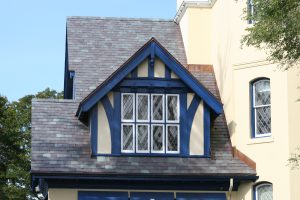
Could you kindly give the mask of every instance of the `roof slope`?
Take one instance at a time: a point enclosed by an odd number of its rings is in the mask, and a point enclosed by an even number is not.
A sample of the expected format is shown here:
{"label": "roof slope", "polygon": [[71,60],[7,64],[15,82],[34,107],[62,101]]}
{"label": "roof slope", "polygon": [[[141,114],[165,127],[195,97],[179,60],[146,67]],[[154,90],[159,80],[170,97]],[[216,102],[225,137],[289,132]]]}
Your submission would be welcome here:
{"label": "roof slope", "polygon": [[142,46],[153,37],[155,37],[181,64],[186,65],[186,59],[180,28],[177,24],[170,20],[133,19],[119,18],[82,17],[69,17],[67,20],[67,43],[69,70],[74,70],[76,74],[75,79],[76,88],[75,89],[75,98],[80,101],[85,97],[106,79],[131,56]]}
{"label": "roof slope", "polygon": [[[64,173],[105,174],[117,173],[120,174],[125,174],[166,175],[229,175],[254,175],[257,173],[241,161],[232,156],[230,140],[225,118],[223,114],[218,117],[214,122],[211,131],[211,142],[212,158],[189,158],[167,157],[120,157],[100,156],[97,158],[90,158],[90,149],[89,132],[88,128],[81,124],[75,116],[76,109],[79,102],[70,100],[33,100],[32,117],[32,164],[31,169],[33,173]],[[212,72],[193,72],[194,76],[205,86],[211,89],[212,93],[219,97],[214,76]]]}

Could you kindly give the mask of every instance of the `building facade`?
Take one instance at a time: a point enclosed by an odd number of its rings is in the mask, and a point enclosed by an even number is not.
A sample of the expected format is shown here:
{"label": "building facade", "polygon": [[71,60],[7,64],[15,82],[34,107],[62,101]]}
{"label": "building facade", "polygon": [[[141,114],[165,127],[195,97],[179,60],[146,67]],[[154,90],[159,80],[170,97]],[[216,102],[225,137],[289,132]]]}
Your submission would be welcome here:
{"label": "building facade", "polygon": [[173,20],[132,19],[122,18],[72,17],[67,18],[64,95],[64,100],[35,99],[32,103],[32,162],[31,166],[32,188],[40,192],[49,200],[143,199],[222,200],[298,199],[300,195],[297,188],[300,178],[300,172],[289,168],[287,159],[300,142],[298,116],[300,112],[299,92],[296,87],[300,79],[296,75],[297,68],[283,72],[277,69],[275,64],[268,63],[264,52],[251,48],[240,48],[240,40],[245,28],[252,25],[241,19],[243,8],[247,8],[247,1],[182,1],[178,0],[177,13]]}

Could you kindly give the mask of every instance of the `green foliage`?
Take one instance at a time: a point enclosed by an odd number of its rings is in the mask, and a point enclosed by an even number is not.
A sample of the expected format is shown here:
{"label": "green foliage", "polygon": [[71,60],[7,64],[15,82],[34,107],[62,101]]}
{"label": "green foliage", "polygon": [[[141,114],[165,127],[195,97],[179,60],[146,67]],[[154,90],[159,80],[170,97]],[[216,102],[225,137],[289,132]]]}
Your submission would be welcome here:
{"label": "green foliage", "polygon": [[249,46],[253,46],[258,48],[265,49],[269,55],[269,60],[275,63],[280,63],[283,68],[287,69],[299,63],[300,55],[300,0],[253,0],[255,11],[255,15],[247,15],[246,20],[253,20],[256,22],[252,26],[246,29],[247,33],[242,39],[242,43]]}
{"label": "green foliage", "polygon": [[43,91],[39,92],[35,95],[27,95],[17,101],[11,103],[4,97],[0,95],[0,200],[9,200],[40,199],[36,194],[31,194],[30,183],[30,164],[31,130],[31,100],[34,98],[63,98],[63,92],[57,92],[48,88]]}

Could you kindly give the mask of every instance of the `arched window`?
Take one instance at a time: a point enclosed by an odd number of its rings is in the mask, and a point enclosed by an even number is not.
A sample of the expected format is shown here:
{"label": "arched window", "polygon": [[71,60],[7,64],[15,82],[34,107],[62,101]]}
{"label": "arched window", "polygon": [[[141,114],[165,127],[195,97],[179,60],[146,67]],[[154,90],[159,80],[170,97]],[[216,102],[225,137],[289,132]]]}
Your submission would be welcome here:
{"label": "arched window", "polygon": [[273,200],[273,188],[271,183],[265,182],[263,183],[261,183],[254,186],[254,200]]}
{"label": "arched window", "polygon": [[271,101],[270,84],[270,80],[265,78],[261,79],[258,79],[252,82],[251,86],[252,106],[252,135],[254,138],[270,136],[271,134]]}

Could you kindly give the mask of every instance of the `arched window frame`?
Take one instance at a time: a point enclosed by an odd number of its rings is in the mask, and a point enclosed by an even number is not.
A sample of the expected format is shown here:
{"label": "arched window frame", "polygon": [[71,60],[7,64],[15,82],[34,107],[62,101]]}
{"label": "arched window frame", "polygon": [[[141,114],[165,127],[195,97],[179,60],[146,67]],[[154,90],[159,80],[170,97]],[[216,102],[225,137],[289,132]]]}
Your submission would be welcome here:
{"label": "arched window frame", "polygon": [[[261,81],[266,81],[266,79],[270,83],[270,79],[265,77],[261,77],[255,79],[250,82],[250,95],[251,109],[250,107],[251,113],[251,134],[252,138],[257,138],[270,137],[272,134],[272,132],[261,134],[258,135],[256,131],[257,127],[256,120],[256,109],[263,106],[255,106],[255,84],[256,84]],[[271,109],[271,103],[267,105],[262,105],[265,106],[269,106]],[[270,96],[272,95],[270,90]],[[271,89],[271,85],[270,84],[270,89]]]}
{"label": "arched window frame", "polygon": [[258,189],[265,186],[271,186],[272,188],[272,198],[273,196],[273,187],[272,183],[264,181],[262,182],[260,182],[254,185],[253,188],[253,200],[259,200],[258,197]]}

